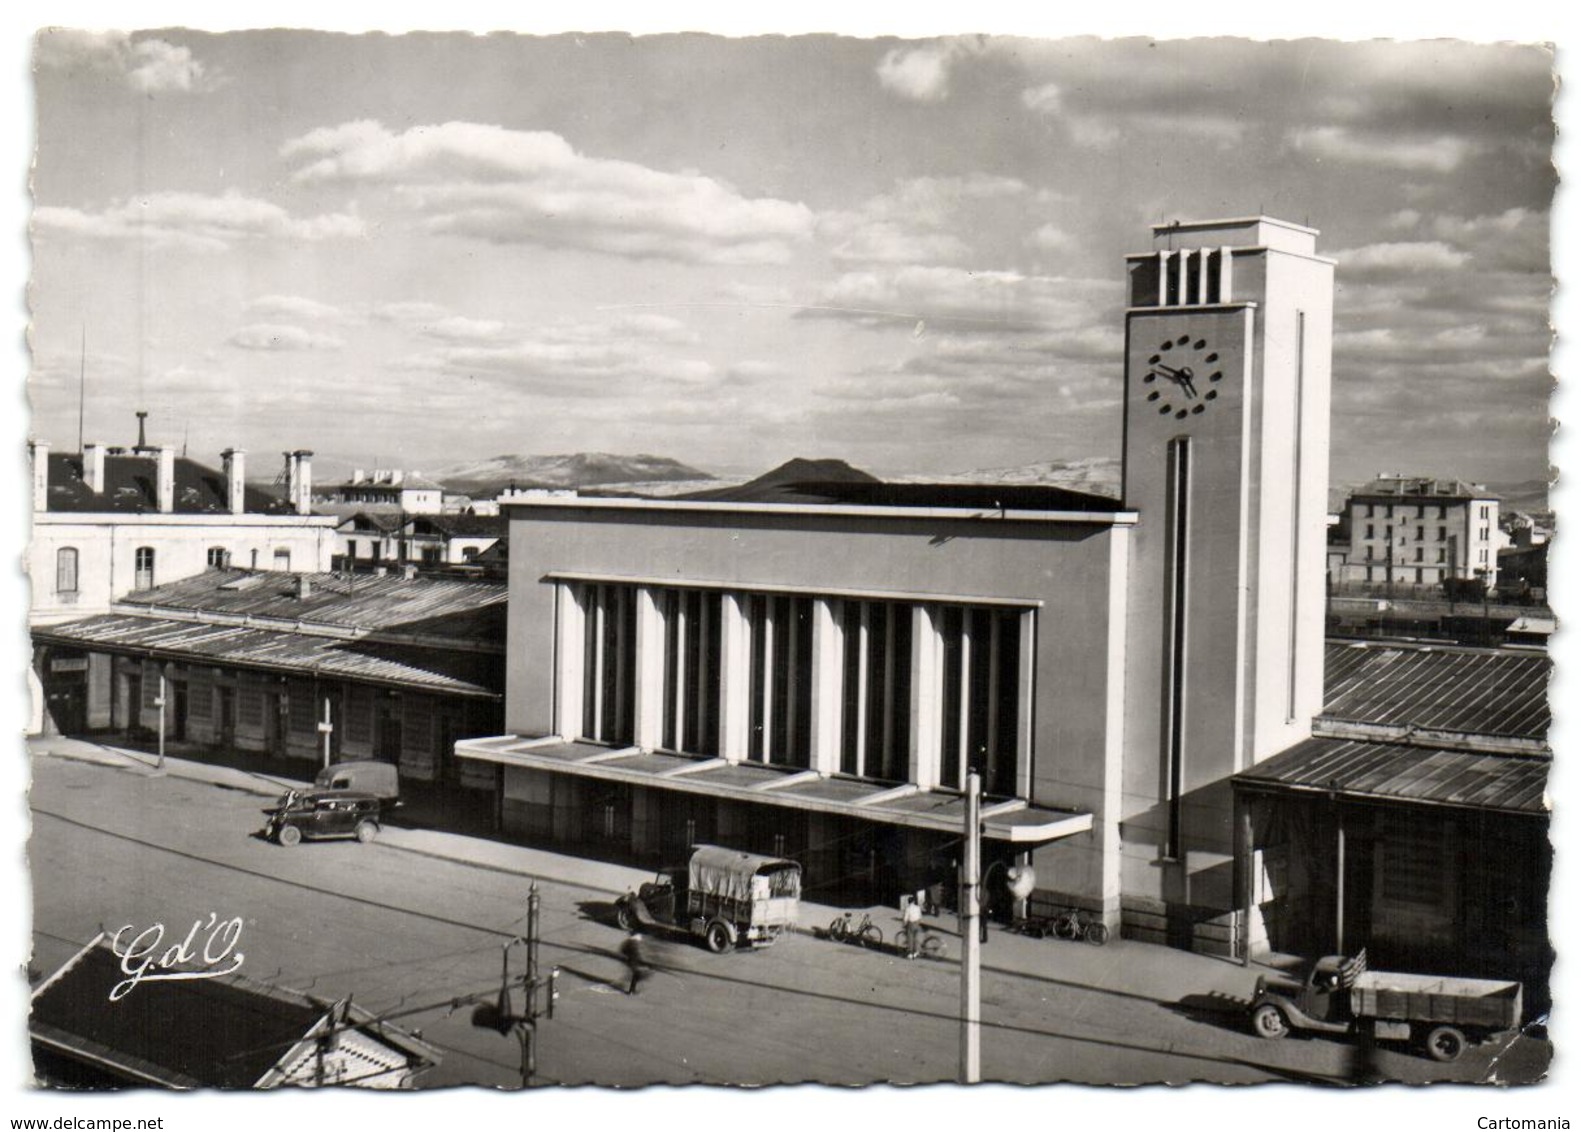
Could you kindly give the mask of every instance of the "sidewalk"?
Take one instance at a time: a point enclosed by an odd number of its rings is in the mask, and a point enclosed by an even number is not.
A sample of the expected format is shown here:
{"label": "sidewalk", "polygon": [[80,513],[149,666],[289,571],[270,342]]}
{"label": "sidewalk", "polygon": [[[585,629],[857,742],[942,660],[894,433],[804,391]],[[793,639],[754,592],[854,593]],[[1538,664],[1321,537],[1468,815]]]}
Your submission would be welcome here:
{"label": "sidewalk", "polygon": [[[992,924],[980,954],[983,970],[1039,978],[1164,1002],[1222,1000],[1225,1010],[1249,999],[1256,977],[1268,969],[1141,942],[1113,939],[1102,947],[1079,942],[1031,938]],[[400,850],[520,876],[565,882],[615,896],[652,878],[649,871],[475,836],[438,830],[385,826],[378,843]],[[289,789],[304,789],[311,783],[266,773],[215,765],[166,755],[163,770],[158,769],[156,756],[142,751],[60,736],[28,738],[31,756],[73,759],[151,777],[165,775],[274,798]],[[799,932],[822,936],[825,927],[846,909],[802,901]],[[954,916],[925,918],[924,925],[944,938],[946,960],[959,961],[960,941]],[[881,906],[865,909],[890,941],[901,926],[899,908]]]}

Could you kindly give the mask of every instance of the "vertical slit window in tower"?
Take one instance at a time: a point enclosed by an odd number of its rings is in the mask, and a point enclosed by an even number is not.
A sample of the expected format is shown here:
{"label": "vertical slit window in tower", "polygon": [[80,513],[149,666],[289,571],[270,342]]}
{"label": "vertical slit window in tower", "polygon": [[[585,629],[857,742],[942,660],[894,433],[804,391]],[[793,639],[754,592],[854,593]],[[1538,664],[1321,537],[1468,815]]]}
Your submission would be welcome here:
{"label": "vertical slit window in tower", "polygon": [[766,691],[772,641],[767,596],[754,593],[747,598],[750,651],[749,757],[762,762],[766,758],[769,702]]}
{"label": "vertical slit window in tower", "polygon": [[1301,530],[1302,526],[1301,488],[1305,351],[1305,311],[1297,311],[1295,380],[1293,394],[1293,432],[1291,446],[1291,550],[1288,643],[1289,657],[1287,711],[1287,723],[1294,723],[1297,711],[1298,675],[1299,605],[1302,558]]}
{"label": "vertical slit window in tower", "polygon": [[1212,304],[1222,302],[1221,289],[1224,253],[1222,249],[1211,252],[1204,252],[1206,285],[1205,302]]}
{"label": "vertical slit window in tower", "polygon": [[1181,301],[1180,274],[1176,262],[1185,253],[1168,253],[1161,262],[1161,267],[1165,274],[1165,296],[1164,305],[1169,306],[1179,305]]}
{"label": "vertical slit window in tower", "polygon": [[1232,253],[1229,248],[1220,248],[1219,253],[1218,290],[1218,303],[1229,303],[1233,301],[1232,278]]}
{"label": "vertical slit window in tower", "polygon": [[1178,860],[1182,855],[1181,800],[1184,777],[1184,697],[1186,689],[1185,653],[1187,622],[1186,611],[1189,533],[1190,442],[1188,438],[1176,437],[1168,445],[1169,554],[1167,584],[1170,613],[1167,679],[1168,711],[1167,753],[1168,794],[1167,857]]}

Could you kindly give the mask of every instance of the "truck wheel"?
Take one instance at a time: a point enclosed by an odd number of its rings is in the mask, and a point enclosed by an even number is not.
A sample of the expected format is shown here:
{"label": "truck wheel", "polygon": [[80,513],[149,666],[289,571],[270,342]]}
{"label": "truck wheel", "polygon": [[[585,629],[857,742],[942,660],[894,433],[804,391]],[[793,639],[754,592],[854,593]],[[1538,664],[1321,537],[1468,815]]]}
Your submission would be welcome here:
{"label": "truck wheel", "polygon": [[290,825],[284,825],[279,828],[276,837],[277,841],[280,845],[289,847],[299,844],[302,839],[302,834],[298,827]]}
{"label": "truck wheel", "polygon": [[1429,1031],[1425,1043],[1426,1049],[1430,1057],[1436,1061],[1446,1063],[1455,1061],[1461,1056],[1467,1044],[1464,1034],[1454,1026],[1439,1026]]}
{"label": "truck wheel", "polygon": [[706,928],[704,937],[706,945],[711,952],[722,953],[730,949],[733,942],[732,934],[728,926],[720,921],[714,921]]}
{"label": "truck wheel", "polygon": [[1289,1026],[1281,1010],[1271,1003],[1263,1003],[1256,1008],[1252,1015],[1252,1024],[1254,1032],[1260,1037],[1271,1040],[1285,1038],[1289,1032]]}
{"label": "truck wheel", "polygon": [[365,844],[373,841],[377,835],[378,829],[377,825],[371,821],[362,821],[356,826],[355,833],[357,842]]}
{"label": "truck wheel", "polygon": [[629,901],[623,901],[616,904],[616,917],[618,926],[628,933],[636,930],[638,925],[636,915]]}

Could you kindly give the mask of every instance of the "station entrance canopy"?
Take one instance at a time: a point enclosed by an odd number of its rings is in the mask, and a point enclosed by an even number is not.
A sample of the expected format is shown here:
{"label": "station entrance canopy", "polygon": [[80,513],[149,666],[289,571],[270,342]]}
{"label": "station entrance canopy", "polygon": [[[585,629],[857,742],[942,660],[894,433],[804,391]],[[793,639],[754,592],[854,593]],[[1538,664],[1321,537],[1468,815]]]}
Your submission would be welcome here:
{"label": "station entrance canopy", "polygon": [[[592,743],[508,735],[456,742],[456,757],[524,769],[835,815],[912,828],[959,833],[965,821],[965,798],[953,792],[925,790],[912,784],[894,785],[823,776],[810,770],[644,751],[636,747],[614,748]],[[1091,813],[1037,807],[1021,799],[984,798],[980,811],[984,837],[1028,847],[1092,829]]]}

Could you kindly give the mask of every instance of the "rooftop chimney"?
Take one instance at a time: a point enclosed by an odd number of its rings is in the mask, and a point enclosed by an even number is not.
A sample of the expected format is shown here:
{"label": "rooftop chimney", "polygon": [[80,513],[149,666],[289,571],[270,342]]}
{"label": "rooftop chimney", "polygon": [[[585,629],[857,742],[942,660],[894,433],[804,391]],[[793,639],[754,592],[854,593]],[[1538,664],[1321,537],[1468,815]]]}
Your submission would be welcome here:
{"label": "rooftop chimney", "polygon": [[157,507],[160,513],[170,513],[174,511],[175,479],[175,471],[174,467],[175,451],[174,446],[162,445],[155,450],[157,464],[156,485]]}
{"label": "rooftop chimney", "polygon": [[50,446],[47,441],[35,440],[31,444],[32,460],[33,493],[32,507],[35,512],[43,512],[48,510],[48,469]]}
{"label": "rooftop chimney", "polygon": [[105,488],[105,445],[97,442],[83,444],[82,460],[83,464],[82,476],[84,482],[90,491],[101,494]]}
{"label": "rooftop chimney", "polygon": [[227,510],[233,514],[242,514],[245,510],[245,450],[230,448],[222,452],[223,467],[226,480]]}
{"label": "rooftop chimney", "polygon": [[142,452],[147,449],[146,436],[146,419],[149,415],[146,410],[139,410],[135,412],[138,419],[138,439],[135,451]]}
{"label": "rooftop chimney", "polygon": [[310,579],[306,574],[296,576],[296,590],[295,595],[298,601],[305,600],[311,596],[312,590]]}
{"label": "rooftop chimney", "polygon": [[353,470],[351,482],[354,484],[359,484],[363,483],[366,477],[365,469],[357,468]]}
{"label": "rooftop chimney", "polygon": [[291,505],[297,514],[306,515],[311,513],[311,459],[313,452],[309,450],[298,450],[287,454],[289,470],[289,494]]}
{"label": "rooftop chimney", "polygon": [[417,566],[412,563],[403,563],[401,567],[401,575],[403,579],[409,581],[414,580],[417,576]]}

